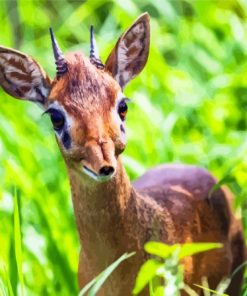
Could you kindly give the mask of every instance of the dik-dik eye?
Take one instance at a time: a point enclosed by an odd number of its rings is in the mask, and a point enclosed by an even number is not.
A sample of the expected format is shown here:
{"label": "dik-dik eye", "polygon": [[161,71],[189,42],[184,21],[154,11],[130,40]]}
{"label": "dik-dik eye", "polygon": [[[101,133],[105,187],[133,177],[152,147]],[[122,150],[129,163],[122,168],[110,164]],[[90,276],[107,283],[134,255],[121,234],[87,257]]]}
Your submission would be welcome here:
{"label": "dik-dik eye", "polygon": [[119,103],[118,108],[118,113],[122,121],[126,119],[125,118],[128,110],[127,102],[126,104],[127,99],[124,99]]}
{"label": "dik-dik eye", "polygon": [[49,109],[45,112],[47,113],[51,114],[50,115],[51,120],[54,128],[54,130],[59,131],[64,127],[65,119],[63,114],[59,111],[55,109]]}

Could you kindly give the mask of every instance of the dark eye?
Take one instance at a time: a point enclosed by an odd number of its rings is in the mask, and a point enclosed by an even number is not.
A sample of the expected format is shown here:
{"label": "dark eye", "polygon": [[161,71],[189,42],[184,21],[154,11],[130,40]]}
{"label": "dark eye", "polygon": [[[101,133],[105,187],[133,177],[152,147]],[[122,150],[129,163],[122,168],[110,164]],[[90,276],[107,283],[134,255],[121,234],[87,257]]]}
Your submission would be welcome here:
{"label": "dark eye", "polygon": [[128,110],[128,107],[126,103],[126,100],[123,100],[119,103],[118,108],[118,112],[121,119],[121,120],[125,120],[126,115]]}
{"label": "dark eye", "polygon": [[65,121],[64,116],[60,111],[54,109],[50,109],[46,112],[50,114],[50,116],[54,129],[57,131],[61,130],[63,128],[64,124]]}

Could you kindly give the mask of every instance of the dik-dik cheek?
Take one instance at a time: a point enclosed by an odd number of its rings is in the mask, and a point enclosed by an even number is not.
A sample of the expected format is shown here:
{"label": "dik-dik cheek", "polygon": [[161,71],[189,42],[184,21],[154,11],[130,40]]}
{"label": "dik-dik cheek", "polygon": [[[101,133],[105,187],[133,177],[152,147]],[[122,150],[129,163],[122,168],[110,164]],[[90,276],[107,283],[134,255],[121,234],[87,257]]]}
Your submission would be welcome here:
{"label": "dik-dik cheek", "polygon": [[114,142],[115,148],[115,155],[117,156],[122,153],[125,149],[126,145],[126,138],[125,134],[123,135],[121,135],[115,138]]}

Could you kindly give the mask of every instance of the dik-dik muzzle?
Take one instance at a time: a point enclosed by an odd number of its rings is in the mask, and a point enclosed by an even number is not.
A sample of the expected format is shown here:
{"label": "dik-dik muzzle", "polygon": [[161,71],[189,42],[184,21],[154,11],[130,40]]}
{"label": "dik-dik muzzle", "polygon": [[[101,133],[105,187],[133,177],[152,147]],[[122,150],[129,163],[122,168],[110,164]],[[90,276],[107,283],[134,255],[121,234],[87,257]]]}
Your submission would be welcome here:
{"label": "dik-dik muzzle", "polygon": [[114,175],[116,168],[117,164],[116,157],[114,151],[115,151],[114,144],[111,139],[103,141],[90,141],[86,143],[85,148],[85,158],[81,161],[83,168],[84,173],[98,181],[105,181],[109,179]]}

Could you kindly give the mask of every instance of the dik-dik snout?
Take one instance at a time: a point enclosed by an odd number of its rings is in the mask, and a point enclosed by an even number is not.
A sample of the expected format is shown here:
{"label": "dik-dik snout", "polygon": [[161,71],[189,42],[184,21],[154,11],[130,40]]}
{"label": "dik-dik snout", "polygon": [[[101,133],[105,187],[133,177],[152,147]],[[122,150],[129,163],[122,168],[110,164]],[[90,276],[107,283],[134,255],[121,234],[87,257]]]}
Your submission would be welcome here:
{"label": "dik-dik snout", "polygon": [[116,156],[114,152],[115,150],[113,141],[110,138],[105,140],[92,140],[87,142],[85,146],[85,150],[84,157],[81,161],[82,167],[83,172],[90,177],[97,181],[106,181],[112,178],[116,170],[117,163]]}

